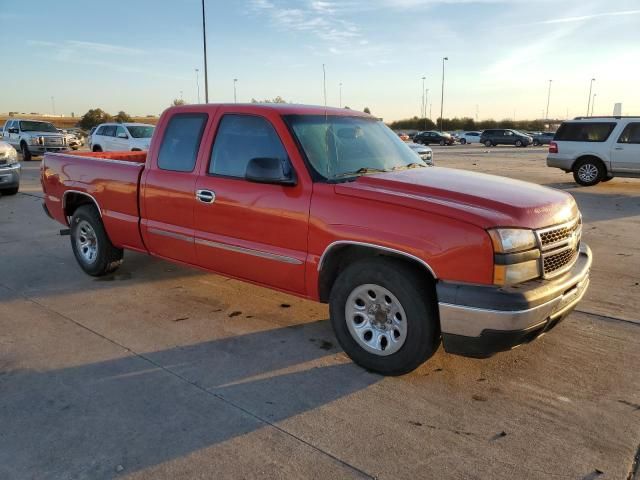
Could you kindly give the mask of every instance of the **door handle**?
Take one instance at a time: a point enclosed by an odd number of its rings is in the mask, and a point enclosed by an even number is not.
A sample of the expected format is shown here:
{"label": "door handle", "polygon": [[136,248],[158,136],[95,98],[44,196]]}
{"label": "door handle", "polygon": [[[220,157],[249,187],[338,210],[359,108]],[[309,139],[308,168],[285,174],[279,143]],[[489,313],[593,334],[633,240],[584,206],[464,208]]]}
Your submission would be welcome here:
{"label": "door handle", "polygon": [[210,204],[214,202],[216,197],[214,192],[209,190],[197,190],[195,194],[195,198],[200,202]]}
{"label": "door handle", "polygon": [[623,147],[615,147],[615,150],[623,150]]}

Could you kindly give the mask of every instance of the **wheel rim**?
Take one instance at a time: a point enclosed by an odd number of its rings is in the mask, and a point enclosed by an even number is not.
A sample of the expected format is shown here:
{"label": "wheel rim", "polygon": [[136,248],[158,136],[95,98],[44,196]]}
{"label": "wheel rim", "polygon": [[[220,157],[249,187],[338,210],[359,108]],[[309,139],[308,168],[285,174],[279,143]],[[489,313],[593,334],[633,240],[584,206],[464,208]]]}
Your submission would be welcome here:
{"label": "wheel rim", "polygon": [[521,141],[517,141],[516,144],[516,146],[520,147],[522,144],[522,142]]}
{"label": "wheel rim", "polygon": [[490,147],[492,146],[492,143],[490,141],[486,141],[488,142],[485,142],[485,146]]}
{"label": "wheel rim", "polygon": [[407,319],[404,309],[396,296],[384,287],[374,284],[365,284],[357,287],[353,290],[347,299],[345,309],[345,316],[348,329],[353,338],[361,348],[370,353],[381,356],[391,355],[399,350],[403,345],[407,336]]}
{"label": "wheel rim", "polygon": [[593,164],[587,164],[580,165],[578,172],[578,176],[583,182],[590,183],[596,180],[598,176],[598,171],[597,167]]}
{"label": "wheel rim", "polygon": [[98,247],[97,236],[92,226],[87,221],[83,220],[79,222],[76,228],[76,236],[75,240],[78,253],[86,263],[90,264],[96,262]]}

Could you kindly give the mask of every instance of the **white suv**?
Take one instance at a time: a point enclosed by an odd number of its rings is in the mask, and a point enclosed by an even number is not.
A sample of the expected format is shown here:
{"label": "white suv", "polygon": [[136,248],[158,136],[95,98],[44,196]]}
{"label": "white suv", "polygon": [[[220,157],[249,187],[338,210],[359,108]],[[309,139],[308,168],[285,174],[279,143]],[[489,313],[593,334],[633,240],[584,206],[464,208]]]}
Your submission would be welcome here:
{"label": "white suv", "polygon": [[144,151],[148,150],[155,126],[146,124],[136,123],[106,123],[98,126],[93,134],[91,135],[90,144],[93,151]]}
{"label": "white suv", "polygon": [[579,117],[574,120],[563,122],[549,146],[547,166],[559,168],[567,172],[572,172],[576,183],[585,186],[591,186],[603,181],[608,181],[616,176],[640,178],[640,117]]}

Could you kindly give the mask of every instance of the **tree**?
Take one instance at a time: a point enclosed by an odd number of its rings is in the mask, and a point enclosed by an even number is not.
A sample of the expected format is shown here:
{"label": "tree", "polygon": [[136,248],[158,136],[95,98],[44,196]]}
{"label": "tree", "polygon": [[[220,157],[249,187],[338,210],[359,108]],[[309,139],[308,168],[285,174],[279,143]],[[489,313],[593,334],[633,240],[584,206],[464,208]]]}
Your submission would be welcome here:
{"label": "tree", "polygon": [[369,108],[370,107],[365,107],[364,109],[364,113],[371,114],[371,112]]}
{"label": "tree", "polygon": [[345,105],[344,109],[350,110],[351,108],[350,107]]}
{"label": "tree", "polygon": [[174,106],[178,106],[185,105],[185,101],[182,99],[177,99],[177,98],[173,100],[172,105]]}
{"label": "tree", "polygon": [[131,122],[133,121],[132,117],[127,114],[127,113],[123,111],[119,111],[117,115],[113,118],[114,121],[120,123]]}
{"label": "tree", "polygon": [[102,123],[108,122],[112,120],[111,114],[110,115],[99,108],[91,109],[82,116],[79,121],[77,125],[81,128],[85,130],[89,130],[94,127]]}
{"label": "tree", "polygon": [[258,100],[254,98],[251,99],[251,103],[264,103],[283,104],[288,103],[287,101],[280,96],[276,96],[276,97],[272,99]]}

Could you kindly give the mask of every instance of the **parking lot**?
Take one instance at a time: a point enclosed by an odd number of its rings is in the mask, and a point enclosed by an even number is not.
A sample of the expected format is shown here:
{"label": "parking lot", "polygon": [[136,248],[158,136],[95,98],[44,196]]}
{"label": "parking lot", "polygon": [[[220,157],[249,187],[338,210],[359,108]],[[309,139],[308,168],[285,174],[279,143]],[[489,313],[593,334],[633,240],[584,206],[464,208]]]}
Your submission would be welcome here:
{"label": "parking lot", "polygon": [[546,148],[459,146],[433,148],[436,165],[503,175],[566,190],[575,196],[584,216],[584,240],[594,251],[591,288],[576,312],[546,336],[526,346],[482,360],[452,356],[441,351],[412,374],[391,379],[367,372],[352,364],[335,342],[325,306],[127,251],[123,266],[114,275],[92,279],[77,267],[67,237],[58,235],[60,227],[42,212],[38,162],[23,163],[23,181],[18,196],[0,198],[0,426],[0,478],[362,478],[514,478],[639,479],[640,428],[640,180],[618,179],[589,188],[576,187],[571,176],[545,166]]}

